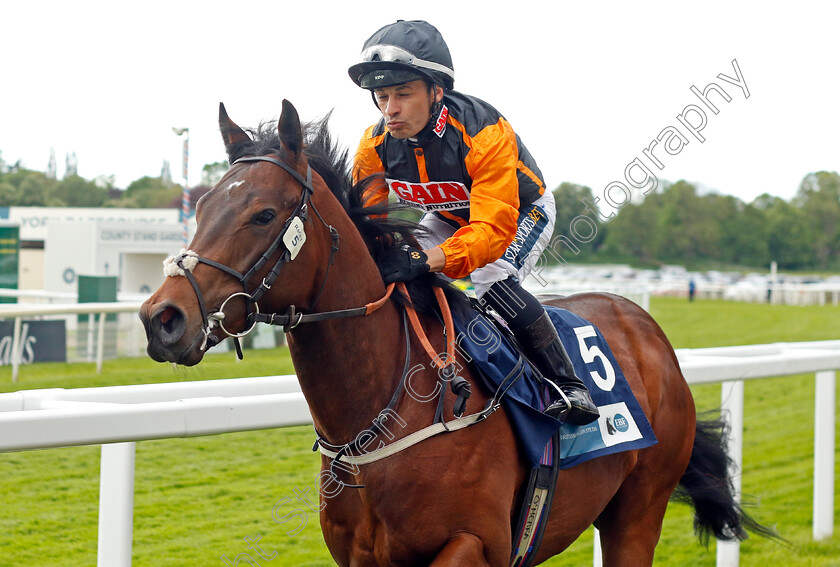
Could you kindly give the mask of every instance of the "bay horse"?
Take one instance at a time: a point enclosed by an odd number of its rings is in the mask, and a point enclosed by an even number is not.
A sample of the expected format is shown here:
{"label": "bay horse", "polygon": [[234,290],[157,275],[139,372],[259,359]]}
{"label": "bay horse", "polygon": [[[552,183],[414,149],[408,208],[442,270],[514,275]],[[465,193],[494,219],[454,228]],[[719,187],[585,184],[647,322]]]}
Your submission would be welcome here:
{"label": "bay horse", "polygon": [[[279,123],[246,132],[234,123],[220,104],[220,128],[231,166],[220,182],[197,203],[197,231],[187,251],[167,262],[165,282],[140,308],[151,359],[186,365],[198,364],[207,350],[228,336],[246,333],[257,320],[282,319],[295,369],[319,436],[336,447],[358,440],[387,406],[394,408],[390,437],[401,438],[432,423],[437,403],[422,403],[404,393],[388,406],[408,363],[424,368],[412,376],[416,389],[431,392],[440,378],[416,333],[408,331],[402,318],[408,298],[396,292],[386,301],[386,289],[375,261],[386,249],[411,236],[411,227],[363,206],[364,182],[352,186],[347,156],[331,142],[325,119],[303,129],[294,106],[284,100]],[[599,528],[604,565],[627,567],[651,566],[667,504],[678,485],[695,509],[695,526],[702,535],[743,540],[747,530],[763,530],[735,502],[719,429],[696,419],[694,402],[668,338],[650,316],[632,302],[609,294],[585,293],[549,302],[586,318],[602,330],[659,442],[651,447],[599,457],[559,473],[555,498],[535,563],[561,553],[592,524]],[[508,566],[512,547],[512,524],[528,469],[503,409],[474,426],[432,437],[380,461],[336,472],[331,458],[321,455],[321,528],[330,553],[340,566]],[[467,305],[462,294],[430,273],[407,286],[428,341],[438,353],[446,350],[444,334],[433,299],[433,286],[443,287],[454,309]],[[467,403],[467,413],[480,411],[493,393],[477,387]],[[446,415],[452,415],[454,395],[446,395]],[[463,376],[477,385],[466,363]]]}

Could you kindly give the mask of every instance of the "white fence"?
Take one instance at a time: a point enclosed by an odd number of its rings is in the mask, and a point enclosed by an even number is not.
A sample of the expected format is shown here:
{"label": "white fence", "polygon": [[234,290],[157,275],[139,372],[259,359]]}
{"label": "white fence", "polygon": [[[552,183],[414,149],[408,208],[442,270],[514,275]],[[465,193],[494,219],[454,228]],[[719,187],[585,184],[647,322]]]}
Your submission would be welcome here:
{"label": "white fence", "polygon": [[[77,293],[58,292],[43,290],[30,290],[0,289],[0,297],[15,298],[19,303],[0,304],[0,319],[13,319],[13,336],[9,362],[12,367],[12,381],[17,382],[22,361],[22,322],[24,318],[53,318],[64,319],[68,328],[77,329],[75,315],[88,315],[86,346],[84,357],[88,362],[96,362],[97,373],[101,373],[104,356],[106,314],[131,314],[131,323],[127,325],[125,319],[119,322],[120,328],[129,328],[131,346],[126,345],[128,351],[132,351],[132,355],[142,355],[145,347],[142,327],[137,316],[140,307],[148,295],[118,292],[117,302],[89,303],[77,303]],[[142,348],[137,348],[142,338]],[[122,352],[123,357],[130,353]]]}
{"label": "white fence", "polygon": [[[22,356],[21,337],[22,319],[30,317],[81,315],[88,315],[88,359],[96,362],[96,372],[101,373],[104,354],[104,342],[106,314],[130,313],[137,314],[143,302],[109,302],[105,303],[58,304],[41,305],[35,304],[3,304],[0,308],[0,319],[14,319],[11,353],[12,381],[17,382]],[[96,328],[96,339],[94,340],[94,328]],[[136,326],[140,328],[139,319]],[[95,326],[94,320],[99,321]]]}
{"label": "white fence", "polygon": [[[740,471],[742,462],[744,410],[744,380],[816,372],[813,522],[813,538],[820,541],[833,535],[836,386],[836,369],[840,368],[840,341],[807,342],[696,349],[678,349],[677,354],[683,373],[690,384],[723,382],[721,396],[722,410],[728,418],[731,431],[729,451],[736,469]],[[739,563],[739,543],[718,542],[717,551],[717,567],[736,567]],[[733,475],[736,492],[740,495],[741,477],[739,472]]]}
{"label": "white fence", "polygon": [[[127,567],[131,565],[134,480],[135,441],[196,436],[307,424],[312,420],[294,375],[267,377],[83,389],[49,389],[0,394],[0,452],[83,445],[102,444],[100,487],[98,566]],[[740,469],[743,431],[743,380],[806,373],[817,374],[813,522],[813,537],[817,540],[831,537],[833,530],[834,486],[835,369],[840,368],[840,340],[803,343],[781,343],[765,345],[677,350],[677,355],[689,384],[724,382],[722,400],[732,428],[729,452]],[[738,544],[718,544],[718,567],[738,565]],[[596,544],[595,565],[600,565],[600,550]],[[736,487],[740,490],[740,477],[736,475]]]}
{"label": "white fence", "polygon": [[[106,330],[106,315],[117,314],[119,318],[115,332],[118,337],[112,337],[111,342],[118,357],[145,356],[146,338],[138,313],[145,298],[142,294],[119,294],[117,302],[82,303],[67,303],[75,298],[74,294],[38,291],[0,290],[0,297],[16,297],[20,299],[27,299],[28,303],[0,304],[0,319],[13,320],[13,332],[9,363],[12,368],[12,381],[17,383],[23,356],[22,336],[26,334],[22,330],[24,318],[53,318],[64,319],[68,329],[77,329],[77,336],[75,341],[68,335],[68,361],[73,362],[69,356],[74,343],[86,345],[81,358],[89,362],[95,362],[97,374],[101,372],[105,356],[106,332],[111,333],[113,329]],[[243,344],[246,348],[272,348],[281,343],[275,330],[268,326],[258,326]],[[76,321],[77,315],[88,315],[88,324],[84,330],[87,334],[86,340],[80,341],[80,331]],[[214,353],[224,352],[231,348],[229,340],[224,340],[214,348]],[[53,303],[58,299],[63,303]]]}

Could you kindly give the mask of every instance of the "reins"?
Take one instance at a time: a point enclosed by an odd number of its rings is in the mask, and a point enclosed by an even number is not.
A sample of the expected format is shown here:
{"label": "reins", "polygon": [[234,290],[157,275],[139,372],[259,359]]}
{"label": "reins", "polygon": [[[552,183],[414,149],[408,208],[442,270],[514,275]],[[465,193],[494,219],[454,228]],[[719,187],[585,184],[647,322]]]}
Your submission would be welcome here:
{"label": "reins", "polygon": [[370,315],[382,306],[390,297],[395,285],[393,283],[388,285],[384,296],[378,300],[369,303],[361,307],[314,313],[298,313],[294,305],[290,305],[286,313],[282,314],[255,313],[253,317],[254,321],[271,325],[282,326],[285,333],[303,323]]}
{"label": "reins", "polygon": [[[416,312],[412,304],[406,287],[403,282],[399,282],[398,286],[400,291],[408,300],[405,309],[416,335],[427,353],[437,367],[442,369],[454,363],[454,354],[455,346],[454,325],[450,309],[443,290],[439,287],[434,287],[434,293],[437,298],[444,324],[444,333],[447,338],[446,351],[446,357],[442,362],[440,354],[435,351],[427,337],[420,323]],[[447,333],[447,329],[453,332]]]}
{"label": "reins", "polygon": [[[454,323],[448,302],[442,289],[438,287],[433,288],[443,320],[446,343],[446,356],[441,361],[441,355],[435,351],[421,325],[404,282],[396,284],[407,301],[404,307],[404,317],[410,321],[414,332],[430,359],[441,372],[441,377],[450,384],[451,389],[457,396],[454,406],[455,419],[447,421],[443,418],[442,407],[446,389],[441,390],[440,401],[432,424],[387,445],[371,451],[360,448],[356,441],[366,435],[377,436],[377,427],[386,419],[389,410],[393,411],[405,387],[410,361],[410,344],[407,323],[403,322],[406,336],[406,358],[402,377],[386,408],[379,413],[372,426],[358,433],[351,442],[343,445],[330,444],[319,434],[315,446],[323,455],[331,459],[330,472],[336,478],[334,469],[339,461],[355,466],[369,464],[389,457],[438,434],[456,431],[476,424],[487,418],[500,407],[500,398],[496,395],[488,402],[483,410],[464,416],[466,402],[471,394],[470,382],[456,374],[454,353],[456,341]],[[345,486],[352,488],[364,488],[364,486],[341,482]]]}

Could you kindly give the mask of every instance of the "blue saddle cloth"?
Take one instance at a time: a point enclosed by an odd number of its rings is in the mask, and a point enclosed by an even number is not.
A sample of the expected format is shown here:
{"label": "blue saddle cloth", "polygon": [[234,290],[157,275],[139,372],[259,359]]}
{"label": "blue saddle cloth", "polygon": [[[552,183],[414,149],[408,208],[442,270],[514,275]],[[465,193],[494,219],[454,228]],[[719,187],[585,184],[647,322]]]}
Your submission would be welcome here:
{"label": "blue saddle cloth", "polygon": [[568,468],[596,457],[623,451],[641,449],[655,444],[657,440],[603,335],[592,323],[564,309],[545,306],[575,367],[576,373],[586,384],[601,415],[597,421],[583,426],[565,424],[541,412],[553,401],[554,389],[537,382],[530,366],[491,321],[479,312],[453,314],[459,350],[468,357],[487,387],[493,392],[510,386],[502,401],[524,453],[531,466],[550,464],[550,440],[555,432],[560,431],[560,468]]}

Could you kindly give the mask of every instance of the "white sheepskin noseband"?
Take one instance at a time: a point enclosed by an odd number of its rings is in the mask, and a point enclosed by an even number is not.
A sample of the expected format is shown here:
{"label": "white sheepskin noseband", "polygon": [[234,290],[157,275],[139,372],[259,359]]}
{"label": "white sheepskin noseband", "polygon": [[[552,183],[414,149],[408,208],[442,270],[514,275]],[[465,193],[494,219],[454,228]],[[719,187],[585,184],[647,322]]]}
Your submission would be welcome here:
{"label": "white sheepskin noseband", "polygon": [[[177,256],[170,256],[163,261],[163,272],[166,277],[186,276],[184,269],[192,271],[199,262],[197,253],[187,249],[182,248]],[[177,263],[180,259],[185,269],[180,268]]]}

